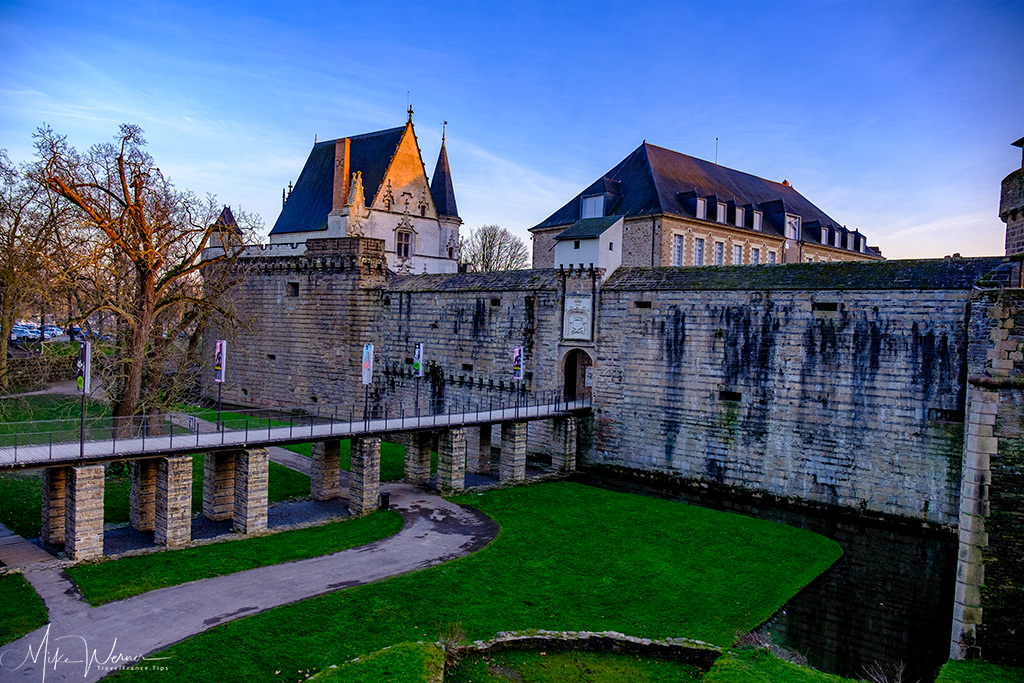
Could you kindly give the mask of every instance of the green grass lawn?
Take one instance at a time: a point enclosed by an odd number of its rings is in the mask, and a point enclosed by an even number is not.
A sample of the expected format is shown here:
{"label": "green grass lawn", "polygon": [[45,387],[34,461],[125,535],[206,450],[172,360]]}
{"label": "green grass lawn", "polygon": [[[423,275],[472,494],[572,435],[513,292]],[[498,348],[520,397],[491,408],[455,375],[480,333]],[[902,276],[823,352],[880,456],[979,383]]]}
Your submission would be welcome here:
{"label": "green grass lawn", "polygon": [[[694,683],[701,680],[701,672],[693,666],[677,662],[610,653],[576,652],[507,651],[502,653],[471,656],[445,675],[445,683],[506,683],[513,681],[528,683]],[[383,678],[374,680],[392,680]]]}
{"label": "green grass lawn", "polygon": [[779,659],[766,649],[756,648],[742,648],[728,651],[716,661],[707,675],[702,679],[702,683],[855,683],[855,681],[804,667]]}
{"label": "green grass lawn", "polygon": [[169,586],[250,569],[330,554],[376,541],[396,533],[402,528],[403,519],[396,511],[379,511],[369,516],[313,527],[283,532],[272,535],[79,565],[69,568],[66,573],[75,581],[91,605],[97,605]]}
{"label": "green grass lawn", "polygon": [[[276,681],[275,671],[321,670],[405,641],[434,640],[447,625],[460,624],[470,640],[492,637],[498,631],[528,629],[614,631],[645,637],[685,636],[728,647],[739,634],[756,627],[842,554],[838,544],[811,532],[741,516],[637,495],[617,493],[565,481],[465,495],[456,500],[477,506],[497,520],[502,529],[497,539],[478,553],[408,575],[314,598],[220,626],[167,649],[174,678],[192,681]],[[126,672],[117,680],[144,680],[147,672]]]}
{"label": "green grass lawn", "polygon": [[1024,668],[1017,667],[1003,666],[980,660],[954,660],[948,662],[943,666],[935,683],[1024,683]]}
{"label": "green grass lawn", "polygon": [[[6,398],[0,401],[0,434],[7,435],[17,432],[45,432],[57,429],[69,439],[78,441],[81,412],[81,401],[79,397],[53,394],[38,395]],[[103,403],[86,400],[86,415],[90,418],[109,416],[109,407]],[[59,419],[60,425],[48,422]]]}
{"label": "green grass lawn", "polygon": [[310,679],[316,683],[431,683],[437,680],[438,673],[444,671],[444,652],[433,643],[402,643],[381,651],[318,673]]}
{"label": "green grass lawn", "polygon": [[10,573],[0,576],[0,645],[10,642],[46,624],[48,620],[45,605],[21,573]]}

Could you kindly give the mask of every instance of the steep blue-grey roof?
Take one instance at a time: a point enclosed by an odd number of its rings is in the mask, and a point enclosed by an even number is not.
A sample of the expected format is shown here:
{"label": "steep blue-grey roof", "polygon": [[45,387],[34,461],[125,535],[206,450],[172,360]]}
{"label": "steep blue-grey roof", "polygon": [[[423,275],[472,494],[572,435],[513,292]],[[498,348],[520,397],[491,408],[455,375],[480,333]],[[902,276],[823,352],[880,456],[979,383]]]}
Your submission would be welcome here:
{"label": "steep blue-grey roof", "polygon": [[443,141],[430,185],[434,205],[439,215],[458,216],[454,192],[444,141]]}
{"label": "steep blue-grey roof", "polygon": [[[617,181],[616,188],[622,197],[612,206],[606,206],[606,212],[626,217],[662,214],[693,216],[683,203],[684,196],[710,197],[740,206],[751,206],[767,214],[782,212],[800,215],[804,224],[818,221],[822,225],[840,225],[790,185],[772,181],[644,142],[604,176],[531,230],[570,225],[579,218],[581,197],[593,193],[596,188],[608,186],[607,180]],[[764,224],[764,231],[775,232],[767,219]],[[707,216],[714,216],[714,207],[708,205]]]}
{"label": "steep blue-grey roof", "polygon": [[[333,207],[333,197],[336,139],[315,144],[270,234],[326,230],[327,217]],[[361,172],[365,200],[368,206],[375,197],[405,131],[405,126],[350,137],[349,157],[350,173]]]}

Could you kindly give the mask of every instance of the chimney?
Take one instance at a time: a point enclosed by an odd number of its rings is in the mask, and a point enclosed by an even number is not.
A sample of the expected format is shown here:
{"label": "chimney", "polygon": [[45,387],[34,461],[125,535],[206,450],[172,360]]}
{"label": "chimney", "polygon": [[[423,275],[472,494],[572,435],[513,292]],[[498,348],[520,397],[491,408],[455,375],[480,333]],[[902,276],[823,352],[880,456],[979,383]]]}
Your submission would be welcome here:
{"label": "chimney", "polygon": [[336,140],[335,147],[334,187],[332,205],[332,213],[338,214],[346,203],[349,189],[350,175],[350,139],[346,138]]}

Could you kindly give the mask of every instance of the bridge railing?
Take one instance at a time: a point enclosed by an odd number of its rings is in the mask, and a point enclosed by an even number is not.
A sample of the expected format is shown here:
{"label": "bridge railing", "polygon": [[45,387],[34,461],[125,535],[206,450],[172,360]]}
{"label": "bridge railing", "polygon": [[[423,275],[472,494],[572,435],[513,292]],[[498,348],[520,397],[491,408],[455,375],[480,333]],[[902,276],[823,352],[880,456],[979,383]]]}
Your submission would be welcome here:
{"label": "bridge railing", "polygon": [[523,419],[536,419],[590,406],[590,399],[567,399],[558,393],[549,391],[426,402],[420,410],[382,405],[310,406],[287,413],[272,409],[231,410],[219,412],[215,409],[185,409],[168,413],[126,417],[89,417],[83,422],[78,418],[8,423],[0,423],[0,466],[79,459],[92,459],[233,445],[313,440],[370,433],[411,430]]}

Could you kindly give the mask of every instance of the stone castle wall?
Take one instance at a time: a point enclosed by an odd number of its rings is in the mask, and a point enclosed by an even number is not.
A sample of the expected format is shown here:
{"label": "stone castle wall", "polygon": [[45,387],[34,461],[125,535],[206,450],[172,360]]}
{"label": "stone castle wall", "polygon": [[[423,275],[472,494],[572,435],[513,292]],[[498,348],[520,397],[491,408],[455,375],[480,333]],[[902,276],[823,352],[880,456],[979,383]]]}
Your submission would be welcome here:
{"label": "stone castle wall", "polygon": [[607,288],[602,293],[602,327],[596,362],[597,439],[595,461],[790,497],[955,525],[963,428],[963,366],[968,291],[651,291]]}

